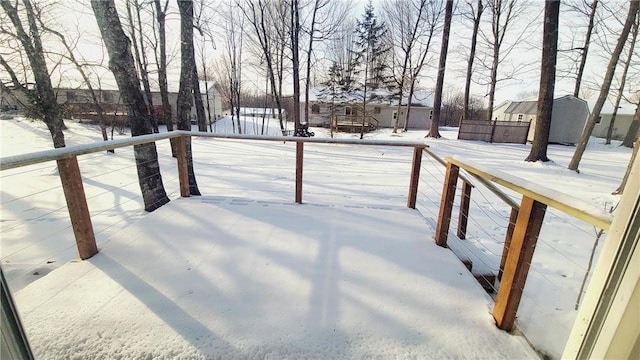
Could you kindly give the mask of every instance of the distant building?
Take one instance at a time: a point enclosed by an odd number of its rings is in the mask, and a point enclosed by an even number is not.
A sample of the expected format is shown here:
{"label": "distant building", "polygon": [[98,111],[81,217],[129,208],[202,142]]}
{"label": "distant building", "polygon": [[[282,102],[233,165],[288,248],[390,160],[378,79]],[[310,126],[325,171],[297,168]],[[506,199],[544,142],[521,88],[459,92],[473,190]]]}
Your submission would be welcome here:
{"label": "distant building", "polygon": [[[56,91],[58,104],[80,104],[85,103],[89,104],[93,103],[90,91],[85,88],[59,88],[54,90]],[[201,84],[201,93],[205,108],[205,113],[210,112],[212,121],[218,118],[222,115],[222,97],[217,89],[215,84],[209,86],[208,93],[205,91],[204,84]],[[100,101],[105,104],[115,105],[123,103],[118,90],[104,89],[97,90]],[[170,91],[168,95],[171,106],[172,119],[176,122],[176,114],[175,107],[178,95],[177,91]],[[160,91],[152,91],[152,102],[156,111],[162,111],[162,101]],[[196,118],[195,105],[191,111],[191,118],[194,122]]]}
{"label": "distant building", "polygon": [[[589,115],[589,108],[586,101],[570,95],[567,95],[554,99],[551,124],[549,143],[570,144],[576,144],[579,140]],[[529,142],[534,140],[537,112],[537,101],[505,101],[494,108],[493,115],[493,121],[506,121],[531,122],[527,139]]]}
{"label": "distant building", "polygon": [[[334,97],[316,88],[311,90],[309,104],[309,126],[328,127],[332,114],[345,117],[354,116],[359,116],[363,114],[361,94],[355,93]],[[364,112],[374,120],[378,128],[392,128],[396,119],[400,114],[399,128],[404,128],[404,115],[407,110],[407,106],[402,104],[398,115],[398,99],[393,99],[391,92],[381,89],[369,92],[368,98]],[[431,92],[422,91],[414,94],[408,121],[409,129],[427,129],[430,123],[433,112],[433,97]],[[304,121],[305,103],[301,101],[301,121]],[[405,104],[407,99],[403,99],[403,104]]]}
{"label": "distant building", "polygon": [[[57,88],[53,89],[55,90],[58,104],[77,104],[86,105],[82,108],[87,108],[93,101],[90,91],[86,87],[78,86],[79,87]],[[207,93],[203,82],[201,82],[201,91],[205,109],[205,113],[210,112],[212,121],[222,116],[222,97],[215,84],[211,82]],[[115,89],[97,89],[98,100],[110,108],[116,108],[121,112],[126,112],[122,103],[119,90]],[[0,105],[2,105],[2,109],[14,109],[21,110],[24,106],[27,100],[21,91],[11,91],[11,95],[4,92],[0,93]],[[175,123],[176,117],[175,105],[177,102],[177,90],[171,89],[175,91],[169,91],[169,101],[172,109],[172,117]],[[162,103],[161,96],[159,91],[152,91],[152,100],[154,107],[157,111],[162,111]],[[191,119],[195,121],[196,115],[195,106],[191,112]]]}

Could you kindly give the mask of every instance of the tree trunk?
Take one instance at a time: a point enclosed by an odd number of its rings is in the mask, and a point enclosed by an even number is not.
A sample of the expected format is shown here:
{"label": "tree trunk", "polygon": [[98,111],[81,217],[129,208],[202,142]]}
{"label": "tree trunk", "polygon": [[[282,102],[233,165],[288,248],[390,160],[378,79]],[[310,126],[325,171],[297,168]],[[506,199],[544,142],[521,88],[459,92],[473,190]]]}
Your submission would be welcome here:
{"label": "tree trunk", "polygon": [[561,0],[547,0],[545,3],[542,58],[541,59],[541,71],[537,109],[536,124],[533,143],[529,154],[525,161],[534,162],[540,160],[544,162],[549,161],[547,154],[547,148],[551,125],[554,96],[555,79],[557,51],[560,1]]}
{"label": "tree trunk", "polygon": [[[109,55],[109,67],[115,78],[122,98],[127,107],[131,127],[132,137],[152,133],[145,103],[136,72],[129,39],[125,35],[118,16],[114,0],[91,1],[92,8]],[[158,162],[155,142],[134,146],[134,153],[140,186],[146,211],[152,211],[169,202],[163,184]]]}
{"label": "tree trunk", "polygon": [[[407,106],[405,117],[404,129],[404,132],[408,131],[409,124],[410,118],[410,114],[412,106],[411,105],[411,101],[408,101]],[[412,99],[415,91],[415,81],[411,81],[409,90],[408,95],[408,99]]]}
{"label": "tree trunk", "polygon": [[583,48],[580,50],[582,51],[576,79],[575,87],[574,92],[574,97],[579,97],[579,93],[582,79],[587,58],[590,41],[591,36],[594,25],[594,21],[596,13],[596,9],[598,4],[598,0],[594,0],[590,6],[591,10],[589,21],[585,36],[585,40]]}
{"label": "tree trunk", "polygon": [[[632,166],[633,168],[633,163],[638,155],[638,148],[640,148],[640,138],[636,138],[635,146],[633,146],[633,152],[631,155],[631,159],[629,159],[629,164],[627,167],[627,172],[626,170],[622,179],[622,183],[618,187],[614,193],[615,194],[622,194],[627,183],[627,179],[629,178],[629,174],[631,171]],[[640,105],[639,103],[637,108],[636,106],[636,112],[633,118],[633,122],[637,124],[640,123]]]}
{"label": "tree trunk", "polygon": [[626,82],[627,73],[634,56],[634,50],[637,37],[639,24],[637,18],[633,28],[632,38],[627,59],[624,66],[623,72],[621,78],[617,96],[610,122],[607,131],[605,144],[610,144],[611,142],[612,134],[618,109],[622,98]]}
{"label": "tree trunk", "polygon": [[434,104],[433,115],[430,126],[430,129],[427,137],[440,138],[439,128],[442,100],[443,85],[445,73],[446,61],[448,50],[449,35],[450,31],[453,7],[453,0],[447,0],[445,11],[445,22],[443,30],[443,34],[440,55],[438,72],[436,86],[434,97]]}
{"label": "tree trunk", "polygon": [[[190,115],[193,98],[192,90],[193,92],[194,65],[193,26],[193,2],[190,0],[179,0],[178,5],[180,14],[181,34],[181,66],[179,88],[176,109],[177,107],[178,130],[191,131]],[[190,195],[201,195],[197,185],[193,167],[193,163],[191,142],[191,138],[187,137],[186,141],[187,153],[187,161],[189,180]]]}
{"label": "tree trunk", "polygon": [[600,117],[600,113],[608,95],[613,77],[614,77],[616,66],[638,12],[640,6],[640,2],[636,1],[629,1],[629,11],[619,38],[608,65],[600,93],[593,110],[588,119],[576,149],[568,167],[571,170],[578,171],[579,164],[595,125],[596,120]]}
{"label": "tree trunk", "polygon": [[309,34],[309,43],[307,55],[306,71],[305,90],[305,100],[304,119],[306,124],[309,124],[309,107],[311,75],[311,60],[313,48],[315,27],[316,23],[316,17],[318,9],[319,0],[314,0],[314,6],[312,12],[312,16]]}
{"label": "tree trunk", "polygon": [[468,120],[469,118],[469,112],[470,90],[474,59],[475,61],[475,55],[480,22],[483,10],[483,4],[482,0],[477,0],[477,12],[474,18],[473,29],[472,33],[470,53],[469,58],[467,65],[467,70],[465,84],[464,100],[463,109],[463,119]]}
{"label": "tree trunk", "polygon": [[[167,75],[166,36],[166,30],[165,26],[166,18],[166,11],[168,4],[168,0],[166,0],[164,9],[163,9],[159,0],[154,0],[156,12],[156,18],[158,23],[159,45],[160,52],[158,62],[158,79],[162,104],[163,110],[162,119],[167,128],[167,131],[173,131],[173,121],[171,105],[168,95]],[[177,156],[176,144],[174,139],[170,140],[173,158]]]}
{"label": "tree trunk", "polygon": [[[157,121],[153,104],[152,97],[148,75],[148,66],[145,54],[140,13],[140,5],[137,0],[135,0],[134,5],[136,9],[137,21],[138,28],[136,30],[136,22],[131,11],[131,5],[130,1],[125,2],[128,14],[128,18],[130,25],[130,33],[134,51],[134,58],[139,70],[141,82],[143,83],[144,96],[148,111],[150,115],[149,120],[154,133],[158,133]],[[136,34],[137,30],[139,37],[139,43],[140,47],[138,47],[138,37]]]}
{"label": "tree trunk", "polygon": [[634,119],[631,123],[628,131],[621,145],[626,147],[631,148],[634,146],[634,141],[637,137],[640,129],[640,119],[638,119],[634,118]]}
{"label": "tree trunk", "polygon": [[299,17],[299,7],[298,0],[291,0],[291,41],[292,59],[293,81],[293,107],[294,125],[295,133],[299,132],[300,126],[300,86],[299,41],[300,26]]}
{"label": "tree trunk", "polygon": [[194,102],[196,110],[196,115],[198,127],[198,131],[205,132],[207,131],[206,119],[206,115],[204,107],[204,103],[202,97],[202,93],[201,93],[197,70],[195,62],[195,57],[194,55],[193,74],[193,92]]}
{"label": "tree trunk", "polygon": [[30,0],[23,0],[28,23],[28,33],[25,31],[18,13],[17,2],[15,7],[11,5],[11,1],[0,1],[0,4],[6,13],[16,30],[16,34],[19,41],[23,47],[27,56],[33,74],[33,78],[36,84],[36,91],[37,95],[35,99],[37,110],[48,129],[52,137],[54,148],[65,147],[64,133],[63,135],[64,124],[62,116],[62,108],[57,102],[57,98],[52,85],[47,66],[39,30],[37,24],[37,18]]}

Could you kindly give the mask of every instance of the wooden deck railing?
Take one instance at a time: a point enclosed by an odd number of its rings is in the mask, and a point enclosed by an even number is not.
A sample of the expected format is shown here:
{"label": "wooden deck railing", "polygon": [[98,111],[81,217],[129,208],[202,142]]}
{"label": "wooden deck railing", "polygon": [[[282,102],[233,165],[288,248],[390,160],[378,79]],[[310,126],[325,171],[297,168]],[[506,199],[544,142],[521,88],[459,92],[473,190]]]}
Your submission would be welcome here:
{"label": "wooden deck railing", "polygon": [[164,133],[147,135],[49,150],[0,158],[0,170],[6,170],[51,161],[57,162],[62,185],[68,208],[79,254],[82,259],[87,259],[98,252],[94,232],[88,207],[77,157],[82,155],[163,140],[177,138],[177,163],[181,197],[190,197],[189,191],[186,156],[185,137],[205,137],[223,139],[258,141],[296,142],[296,160],[295,199],[296,203],[302,203],[303,185],[304,143],[408,147],[414,149],[409,185],[407,204],[408,208],[415,208],[420,174],[420,167],[423,149],[429,146],[420,142],[344,139],[273,136],[241,135],[178,131]]}
{"label": "wooden deck railing", "polygon": [[[612,221],[612,215],[604,211],[594,208],[586,202],[544,187],[473,162],[454,157],[446,157],[447,165],[435,238],[436,244],[446,247],[457,181],[460,176],[460,169],[464,169],[484,184],[494,187],[493,191],[498,195],[492,182],[523,195],[519,205],[505,195],[503,200],[512,207],[509,227],[507,229],[499,273],[500,284],[493,311],[493,315],[498,327],[505,330],[511,330],[514,326],[516,315],[540,230],[542,226],[547,206],[555,208],[565,213],[607,231]],[[463,186],[465,196],[470,197],[470,191]],[[459,220],[468,218],[468,206],[466,215],[461,214]]]}

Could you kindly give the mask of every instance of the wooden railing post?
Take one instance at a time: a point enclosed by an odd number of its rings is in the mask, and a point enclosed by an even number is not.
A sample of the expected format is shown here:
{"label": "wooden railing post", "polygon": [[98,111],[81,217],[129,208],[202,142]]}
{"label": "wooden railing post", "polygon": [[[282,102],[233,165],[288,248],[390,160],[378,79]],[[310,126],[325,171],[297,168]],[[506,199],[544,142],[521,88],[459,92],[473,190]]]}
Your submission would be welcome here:
{"label": "wooden railing post", "polygon": [[185,136],[180,136],[176,138],[176,155],[180,188],[181,197],[190,197],[190,191],[188,173],[186,142]]}
{"label": "wooden railing post", "polygon": [[96,242],[85,194],[77,158],[75,157],[61,159],[57,160],[58,169],[73,229],[80,258],[84,260],[89,258],[98,253]]}
{"label": "wooden railing post", "polygon": [[296,173],[295,196],[295,202],[301,204],[302,202],[302,188],[303,166],[304,142],[298,141],[296,143]]}
{"label": "wooden railing post", "polygon": [[466,234],[469,214],[470,200],[472,187],[467,181],[463,181],[461,198],[460,203],[460,208],[459,213],[458,224],[457,235],[459,239],[466,239]]}
{"label": "wooden railing post", "polygon": [[498,327],[508,331],[512,330],[516,317],[517,311],[523,291],[537,240],[543,221],[547,205],[523,195],[522,203],[519,210],[515,227],[509,248],[500,285],[493,310],[493,316]]}
{"label": "wooden railing post", "polygon": [[517,219],[518,213],[518,209],[512,208],[510,215],[509,222],[506,233],[505,238],[498,275],[498,280],[502,280],[502,275],[504,271],[504,268],[511,242]]}
{"label": "wooden railing post", "polygon": [[459,167],[451,163],[448,163],[445,175],[443,190],[439,211],[438,219],[435,236],[435,240],[436,244],[443,247],[447,247],[447,240],[451,217],[457,182],[459,174]]}
{"label": "wooden railing post", "polygon": [[412,167],[407,204],[407,208],[415,209],[416,205],[417,194],[420,174],[421,163],[423,148],[421,147],[415,147],[414,149]]}

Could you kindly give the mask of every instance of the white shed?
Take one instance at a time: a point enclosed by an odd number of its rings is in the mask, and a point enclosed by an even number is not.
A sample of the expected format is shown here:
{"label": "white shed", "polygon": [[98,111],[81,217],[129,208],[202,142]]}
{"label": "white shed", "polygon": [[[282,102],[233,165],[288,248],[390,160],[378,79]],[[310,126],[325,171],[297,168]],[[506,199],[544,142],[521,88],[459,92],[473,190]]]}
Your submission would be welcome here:
{"label": "white shed", "polygon": [[[579,141],[581,134],[589,115],[589,109],[586,101],[570,95],[566,95],[555,99],[553,107],[549,143],[570,144],[575,144]],[[500,118],[496,118],[496,120],[506,121],[531,122],[529,133],[527,139],[529,141],[533,141],[535,133],[537,105],[537,101],[511,101],[504,111],[498,107],[504,107],[504,102],[494,109]]]}

